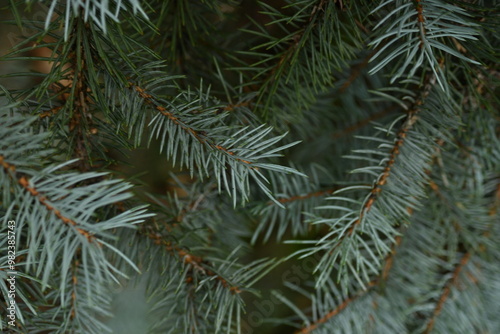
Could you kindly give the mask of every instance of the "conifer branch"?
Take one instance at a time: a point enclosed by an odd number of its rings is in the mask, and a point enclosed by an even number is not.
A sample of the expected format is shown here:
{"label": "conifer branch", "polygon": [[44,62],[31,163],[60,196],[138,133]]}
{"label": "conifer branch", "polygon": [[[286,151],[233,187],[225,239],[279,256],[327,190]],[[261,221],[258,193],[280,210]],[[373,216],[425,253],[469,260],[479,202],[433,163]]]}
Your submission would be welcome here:
{"label": "conifer branch", "polygon": [[[234,152],[222,146],[216,144],[207,137],[206,138],[206,133],[201,132],[194,129],[183,123],[179,117],[175,116],[173,112],[168,111],[166,107],[156,100],[141,87],[129,81],[129,87],[135,89],[139,95],[145,102],[145,104],[150,105],[160,113],[182,129],[184,131],[195,138],[199,143],[208,145],[211,148],[228,154],[234,157],[235,153]],[[251,164],[251,162],[241,159],[237,158],[235,159],[246,164]],[[192,113],[196,113],[199,111],[195,111]],[[235,105],[230,108],[236,107]]]}
{"label": "conifer branch", "polygon": [[35,197],[40,204],[45,207],[48,211],[52,213],[60,220],[66,225],[75,227],[75,230],[86,238],[89,243],[92,243],[94,240],[94,235],[86,231],[81,228],[77,227],[78,224],[73,220],[62,215],[60,211],[56,208],[48,203],[47,201],[52,202],[52,201],[42,194],[38,192],[36,188],[30,186],[29,181],[23,176],[18,179],[18,183],[28,192],[34,197]]}
{"label": "conifer branch", "polygon": [[[24,176],[20,176],[22,177],[17,178],[17,183],[25,190],[29,193],[43,206],[50,212],[52,213],[61,221],[66,225],[75,227],[75,230],[86,238],[89,243],[92,243],[94,240],[94,236],[89,232],[81,228],[77,227],[78,224],[73,220],[62,215],[60,211],[46,201],[52,202],[46,196],[37,191],[35,187],[30,186],[28,179]],[[6,174],[15,173],[16,169],[16,166],[8,163],[2,155],[0,155],[0,163],[6,173]]]}
{"label": "conifer branch", "polygon": [[295,334],[308,334],[312,332],[321,325],[325,323],[336,316],[345,309],[353,302],[365,295],[372,287],[376,285],[375,281],[367,283],[368,289],[364,290],[358,293],[353,296],[346,299],[336,308],[328,313],[327,314],[310,325],[295,332]]}
{"label": "conifer branch", "polygon": [[[396,249],[401,244],[402,238],[401,236],[397,236],[395,242],[392,246],[391,252],[387,256],[382,270],[379,276],[367,284],[367,288],[358,292],[350,297],[345,299],[334,309],[324,315],[324,316],[310,324],[308,326],[296,331],[295,334],[307,334],[312,332],[316,329],[321,325],[327,322],[335,317],[348,307],[351,303],[368,294],[373,292],[374,287],[380,284],[384,281],[386,281],[393,264],[396,253]],[[411,211],[410,215],[413,211],[409,208]]]}
{"label": "conifer branch", "polygon": [[418,119],[419,107],[422,105],[429,94],[435,82],[435,76],[430,76],[422,95],[413,105],[406,117],[406,119],[401,127],[395,137],[395,142],[389,153],[389,156],[381,174],[378,177],[371,189],[370,194],[365,200],[361,207],[358,218],[353,222],[347,231],[338,241],[337,245],[330,252],[331,255],[336,249],[336,248],[341,246],[344,239],[350,238],[357,228],[363,221],[366,215],[371,209],[382,191],[382,187],[386,184],[391,173],[391,169],[400,153],[400,150],[404,143],[408,133]]}
{"label": "conifer branch", "polygon": [[[155,245],[163,245],[166,251],[172,255],[175,255],[181,259],[183,263],[187,264],[191,266],[197,271],[208,277],[214,277],[223,287],[227,289],[233,294],[240,293],[241,291],[239,287],[232,285],[225,279],[211,270],[204,267],[208,264],[202,257],[194,255],[188,252],[184,249],[177,245],[172,245],[172,243],[163,239],[159,234],[155,234],[148,232],[145,234],[152,240]],[[188,278],[185,283],[192,283],[192,278]]]}
{"label": "conifer branch", "polygon": [[458,282],[460,273],[470,260],[471,253],[467,252],[462,257],[460,261],[457,265],[453,271],[452,276],[447,283],[444,288],[441,294],[435,307],[431,317],[427,323],[424,333],[429,334],[432,330],[434,326],[436,319],[439,315],[442,309],[444,304],[447,300],[452,289]]}
{"label": "conifer branch", "polygon": [[316,20],[321,14],[319,13],[324,12],[323,7],[327,0],[319,0],[317,5],[314,5],[311,11],[308,19],[304,26],[297,31],[291,38],[291,40],[285,50],[279,58],[277,62],[270,70],[267,76],[263,80],[261,86],[256,90],[260,92],[257,103],[262,100],[263,95],[262,91],[268,88],[269,84],[278,81],[281,75],[283,75],[284,71],[283,67],[292,65],[291,57],[292,59],[295,53],[300,51],[299,45],[304,43],[303,39],[307,36],[305,32],[309,29],[317,24]]}
{"label": "conifer branch", "polygon": [[[211,101],[208,95],[200,91],[199,96],[194,96],[190,91],[181,93],[171,102],[157,98],[135,83],[129,82],[129,87],[137,92],[143,104],[148,106],[159,112],[149,124],[153,127],[150,138],[161,138],[161,151],[165,150],[168,156],[173,158],[173,164],[179,158],[181,166],[187,166],[191,171],[192,176],[196,169],[201,179],[210,175],[210,167],[217,180],[219,192],[223,184],[236,205],[238,191],[242,196],[242,202],[248,199],[250,188],[249,179],[254,180],[260,189],[270,198],[274,200],[272,195],[266,184],[269,182],[261,172],[265,170],[280,173],[304,175],[292,168],[258,161],[279,156],[278,152],[299,143],[295,142],[276,148],[271,148],[287,134],[266,139],[273,129],[262,126],[252,129],[238,127],[236,133],[228,133],[233,129],[224,123],[223,119],[228,114],[218,114],[219,107],[210,107]],[[175,99],[183,100],[180,105],[174,106]],[[171,105],[176,111],[168,110],[166,104]],[[172,140],[166,141],[167,135]],[[205,106],[195,106],[199,103]],[[174,143],[180,141],[180,145]]]}
{"label": "conifer branch", "polygon": [[391,150],[383,171],[377,179],[370,192],[370,196],[365,201],[360,211],[359,219],[350,229],[347,234],[347,237],[351,235],[357,225],[359,225],[366,214],[371,208],[382,190],[382,186],[386,184],[396,160],[400,153],[400,150],[406,139],[408,133],[417,121],[418,119],[419,108],[427,98],[431,90],[435,83],[435,75],[429,75],[429,78],[425,85],[425,87],[421,96],[413,105],[410,109],[402,126],[396,135],[394,144]]}

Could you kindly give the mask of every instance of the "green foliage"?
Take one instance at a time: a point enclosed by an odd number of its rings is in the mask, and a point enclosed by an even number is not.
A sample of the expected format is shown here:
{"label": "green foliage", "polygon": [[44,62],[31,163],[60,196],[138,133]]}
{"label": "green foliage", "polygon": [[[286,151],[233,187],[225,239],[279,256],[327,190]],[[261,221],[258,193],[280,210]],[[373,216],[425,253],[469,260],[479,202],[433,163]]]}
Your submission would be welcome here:
{"label": "green foliage", "polygon": [[[445,0],[328,1],[318,0],[247,2],[213,0],[199,1],[54,1],[10,1],[2,10],[9,41],[17,41],[0,54],[0,303],[2,333],[111,333],[113,292],[139,278],[146,284],[148,333],[379,333],[499,333],[500,265],[499,231],[500,193],[499,8],[497,2]],[[15,301],[15,327],[7,316],[11,300]],[[15,268],[15,296],[13,300],[10,276]],[[138,152],[148,152],[142,162]]]}

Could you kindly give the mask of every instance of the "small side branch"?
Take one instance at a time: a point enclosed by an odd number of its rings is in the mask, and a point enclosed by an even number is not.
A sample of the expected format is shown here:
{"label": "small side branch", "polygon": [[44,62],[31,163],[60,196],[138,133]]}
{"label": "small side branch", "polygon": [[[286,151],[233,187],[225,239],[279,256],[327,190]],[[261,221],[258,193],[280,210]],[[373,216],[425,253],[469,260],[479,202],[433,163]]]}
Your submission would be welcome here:
{"label": "small side branch", "polygon": [[[163,245],[166,251],[173,255],[177,256],[185,263],[191,265],[194,269],[203,274],[207,276],[213,277],[224,287],[228,289],[232,294],[236,294],[241,292],[239,287],[232,285],[225,279],[212,271],[204,267],[207,263],[203,258],[195,255],[191,254],[177,245],[173,245],[169,242],[163,239],[161,235],[148,232],[147,235],[156,245]],[[192,278],[188,277],[186,281],[191,284]]]}
{"label": "small side branch", "polygon": [[[345,299],[341,304],[321,318],[315,322],[310,325],[299,330],[294,333],[296,334],[306,334],[310,333],[314,330],[320,325],[325,323],[339,314],[353,302],[358,299],[367,294],[374,287],[380,284],[381,282],[386,281],[389,273],[392,268],[397,247],[401,244],[402,238],[401,236],[396,237],[396,242],[392,246],[391,251],[386,258],[384,267],[380,275],[375,279],[371,281],[367,284],[368,289],[359,292],[353,296]],[[410,214],[413,212],[411,208],[408,208]]]}
{"label": "small side branch", "polygon": [[[220,151],[230,155],[231,156],[235,156],[235,153],[228,149],[215,143],[206,136],[206,134],[195,130],[184,123],[180,118],[175,115],[154,98],[151,94],[147,93],[144,89],[137,85],[129,81],[129,87],[135,90],[144,101],[148,105],[152,106],[156,110],[166,117],[172,122],[178,126],[184,131],[195,138],[199,143],[207,145],[212,149]],[[253,162],[242,159],[234,157],[234,159],[243,163],[250,165]],[[249,167],[252,168],[257,169],[257,167]]]}
{"label": "small side branch", "polygon": [[[267,76],[263,80],[261,86],[256,89],[256,91],[261,91],[268,88],[270,83],[275,85],[281,75],[284,71],[284,65],[290,65],[290,61],[294,54],[297,50],[305,35],[305,33],[309,25],[316,25],[315,19],[320,13],[324,11],[323,7],[327,2],[329,0],[320,0],[316,6],[314,6],[310,14],[307,22],[305,26],[300,29],[292,36],[291,41],[277,62],[272,68]],[[262,94],[259,94],[259,100],[261,99]]]}
{"label": "small side branch", "polygon": [[[82,229],[76,226],[79,225],[73,220],[64,216],[61,212],[54,207],[48,203],[48,199],[35,188],[30,186],[28,179],[24,176],[17,179],[17,183],[23,187],[26,191],[36,198],[38,202],[44,206],[48,211],[54,213],[54,215],[66,225],[75,227],[76,230],[88,240],[88,242],[93,242],[95,238],[91,233]],[[5,171],[8,172],[15,173],[16,169],[14,165],[7,162],[4,157],[0,155],[0,164]]]}
{"label": "small side branch", "polygon": [[452,289],[458,282],[460,273],[470,260],[471,253],[467,252],[469,253],[465,253],[461,260],[454,270],[452,276],[444,288],[436,306],[431,317],[431,318],[427,324],[424,334],[429,334],[432,330],[435,324],[435,320],[439,315],[442,310],[444,304],[447,300]]}
{"label": "small side branch", "polygon": [[368,198],[364,203],[360,213],[359,219],[353,225],[348,232],[347,236],[351,235],[356,226],[360,224],[364,216],[369,212],[382,190],[382,186],[386,184],[396,160],[400,153],[400,150],[406,139],[408,133],[412,128],[418,119],[418,115],[420,111],[420,107],[428,96],[435,82],[435,75],[429,76],[423,92],[421,96],[412,106],[409,111],[405,121],[396,136],[395,142],[389,156],[382,173],[378,178],[373,187]]}
{"label": "small side branch", "polygon": [[[337,315],[353,302],[366,294],[369,289],[357,294],[352,297],[345,299],[338,307],[326,314],[326,315],[307,327],[301,329],[295,332],[295,334],[306,334],[310,333],[314,330],[320,325],[326,322]],[[370,288],[376,285],[376,281],[371,281],[368,285]]]}

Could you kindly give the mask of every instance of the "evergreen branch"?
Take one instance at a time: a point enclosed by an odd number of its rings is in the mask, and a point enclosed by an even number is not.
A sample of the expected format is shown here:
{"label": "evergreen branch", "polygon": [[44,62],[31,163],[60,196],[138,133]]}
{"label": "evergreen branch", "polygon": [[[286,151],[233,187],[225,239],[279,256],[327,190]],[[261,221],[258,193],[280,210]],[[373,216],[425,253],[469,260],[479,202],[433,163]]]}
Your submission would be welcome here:
{"label": "evergreen branch", "polygon": [[[23,176],[18,179],[18,183],[34,198],[36,198],[36,201],[46,208],[49,212],[54,214],[60,221],[66,225],[75,227],[75,230],[86,238],[89,243],[91,243],[95,240],[94,235],[83,229],[77,226],[78,224],[73,220],[61,214],[61,212],[50,204],[57,201],[52,200],[41,193],[34,187],[30,186],[30,182],[26,179],[27,178]],[[10,165],[11,170],[15,166]],[[99,243],[98,241],[99,246],[101,246]]]}
{"label": "evergreen branch", "polygon": [[[155,100],[152,95],[146,93],[144,89],[136,85],[129,81],[129,86],[137,91],[140,97],[144,99],[145,103],[152,106],[159,112],[188,134],[194,137],[199,143],[208,145],[211,148],[230,155],[235,157],[236,153],[228,149],[209,140],[206,135],[203,131],[198,131],[184,123],[182,121],[180,118],[175,116],[172,112],[168,111],[166,107],[162,105]],[[246,164],[252,164],[252,162],[244,160],[239,158],[234,158],[238,161],[242,162]],[[198,113],[201,111],[194,111],[194,113]],[[249,167],[252,168],[256,167]]]}
{"label": "evergreen branch", "polygon": [[[317,267],[323,270],[318,279],[317,285],[323,284],[328,276],[333,264],[340,258],[341,265],[338,276],[339,280],[348,274],[343,271],[349,271],[357,278],[358,282],[368,281],[369,273],[377,274],[376,268],[368,264],[368,258],[375,259],[378,254],[384,257],[388,250],[387,240],[393,241],[396,233],[393,226],[407,216],[406,207],[414,208],[422,196],[422,185],[426,183],[426,177],[424,172],[429,161],[429,148],[434,146],[434,142],[429,142],[428,136],[418,132],[430,128],[425,120],[419,130],[413,129],[418,119],[426,119],[420,115],[421,110],[425,110],[425,105],[435,81],[435,76],[430,75],[420,98],[415,101],[400,129],[394,136],[394,142],[391,146],[388,141],[382,140],[380,147],[389,148],[388,157],[384,153],[371,150],[359,151],[359,153],[368,153],[386,156],[380,163],[385,165],[357,169],[353,171],[367,173],[376,177],[369,193],[361,204],[358,212],[348,207],[342,206],[324,206],[345,213],[340,219],[316,219],[316,223],[325,223],[330,224],[330,232],[320,240],[318,246],[301,252],[308,254],[323,250],[327,251]],[[418,186],[407,189],[405,194],[400,193],[402,187],[393,188],[395,184],[402,183],[406,184],[405,177],[406,170],[412,170],[414,175],[419,175]],[[413,150],[418,146],[423,147],[426,151],[419,153],[421,161],[416,163],[414,158],[410,164],[407,152],[400,158],[403,146],[408,146],[407,151]],[[353,256],[361,269],[363,280],[359,274],[344,266],[346,259]],[[392,186],[386,186],[392,174],[396,175]],[[360,186],[355,187],[347,187],[340,191],[346,191],[350,189],[367,188]],[[338,200],[352,202],[352,200],[342,197],[332,197]],[[359,156],[353,156],[357,159],[372,160]],[[397,202],[391,204],[387,203],[388,198]],[[408,137],[408,133],[412,133],[410,141]],[[383,190],[388,192],[382,197]],[[374,205],[381,199],[381,204]],[[368,231],[369,240],[365,239]],[[376,138],[366,138],[372,141]],[[381,238],[380,233],[387,239]],[[401,161],[396,164],[396,159]],[[371,212],[376,205],[376,210]]]}
{"label": "evergreen branch", "polygon": [[[308,334],[312,332],[321,325],[328,321],[332,318],[336,316],[350,305],[350,304],[366,294],[370,290],[365,290],[353,296],[346,299],[334,309],[321,318],[316,321],[308,326],[299,330],[294,333],[296,334]],[[367,287],[370,288],[376,285],[376,282],[370,282]]]}
{"label": "evergreen branch", "polygon": [[[148,237],[152,240],[154,244],[159,245],[163,245],[166,251],[172,255],[178,256],[184,263],[189,265],[199,272],[208,277],[212,277],[216,279],[223,287],[228,289],[232,294],[239,293],[241,292],[240,288],[232,285],[225,279],[211,270],[204,267],[209,263],[201,257],[191,254],[184,249],[177,245],[172,245],[172,243],[163,239],[160,235],[151,233],[146,233],[147,237]],[[185,283],[192,283],[192,278],[188,278]]]}
{"label": "evergreen branch", "polygon": [[[382,59],[369,72],[374,73],[387,66],[389,62],[397,61],[396,71],[391,78],[391,83],[402,77],[411,78],[425,63],[432,70],[441,88],[447,92],[448,88],[443,72],[437,67],[442,58],[441,54],[448,54],[468,62],[479,65],[477,61],[468,58],[447,45],[455,39],[463,41],[468,40],[476,40],[479,33],[476,24],[467,20],[468,14],[462,9],[454,5],[435,0],[408,2],[389,0],[381,3],[372,13],[379,12],[384,16],[374,29],[382,29],[381,35],[371,42],[374,47],[381,46],[379,51],[369,61],[373,61],[383,55]],[[387,7],[387,12],[383,11]]]}
{"label": "evergreen branch", "polygon": [[[262,91],[267,89],[268,85],[279,80],[279,77],[284,74],[283,66],[288,66],[292,67],[293,62],[292,59],[296,57],[296,55],[304,44],[304,41],[307,37],[311,29],[317,24],[317,20],[324,11],[323,7],[328,0],[319,0],[317,5],[314,5],[304,26],[298,29],[296,33],[291,36],[289,44],[282,53],[277,62],[269,71],[268,75],[263,80],[263,85],[258,89],[259,93],[257,103],[259,103],[263,96]],[[270,90],[275,91],[276,87]],[[309,4],[310,7],[313,4]]]}
{"label": "evergreen branch", "polygon": [[[152,329],[165,332],[172,331],[172,323],[175,323],[177,332],[184,333],[198,332],[225,333],[237,330],[234,326],[239,326],[241,322],[240,318],[244,309],[244,304],[240,293],[249,288],[264,275],[282,261],[261,259],[245,265],[236,263],[234,256],[238,249],[234,249],[225,259],[210,257],[199,257],[178,246],[158,238],[154,234],[150,237],[166,252],[153,252],[163,257],[160,264],[157,256],[151,258],[151,265],[158,266],[163,273],[161,280],[148,283],[153,290],[148,292],[154,299],[155,304],[151,312],[161,312],[162,316],[160,321],[154,324]],[[182,261],[180,267],[178,259]]]}
{"label": "evergreen branch", "polygon": [[[279,156],[278,152],[296,144],[296,142],[268,150],[286,135],[264,139],[273,130],[262,125],[249,131],[245,128],[241,128],[235,133],[229,136],[220,135],[229,132],[230,128],[221,122],[226,114],[217,115],[218,108],[198,106],[195,104],[209,105],[208,95],[201,92],[199,98],[193,99],[190,92],[176,96],[180,100],[185,98],[188,100],[177,105],[154,96],[138,85],[129,83],[146,105],[150,106],[159,113],[150,121],[153,126],[151,137],[161,138],[161,150],[165,149],[168,156],[172,156],[174,165],[179,154],[180,156],[180,165],[189,167],[192,176],[196,168],[201,179],[208,174],[211,165],[218,183],[219,191],[224,184],[229,195],[233,197],[233,204],[236,205],[238,190],[242,195],[242,202],[248,198],[249,188],[249,178],[253,179],[264,193],[273,200],[273,196],[266,185],[267,180],[260,169],[281,173],[303,174],[289,167],[260,162],[261,159],[272,158]],[[176,140],[180,141],[182,145],[175,144]],[[167,136],[173,140],[166,141]],[[225,172],[229,168],[229,175]]]}
{"label": "evergreen branch", "polygon": [[350,297],[345,298],[337,307],[327,313],[322,317],[305,327],[301,329],[296,331],[295,334],[307,334],[312,332],[320,326],[326,323],[335,317],[344,310],[352,303],[362,297],[370,293],[375,293],[372,289],[387,280],[388,275],[392,267],[396,254],[396,250],[400,245],[402,240],[402,236],[397,236],[395,242],[392,247],[391,252],[387,255],[383,269],[378,277],[367,284],[367,289],[358,292]]}
{"label": "evergreen branch", "polygon": [[[256,107],[267,120],[271,120],[277,126],[286,127],[283,121],[289,121],[294,118],[301,118],[304,111],[310,108],[316,99],[316,95],[323,92],[332,87],[334,80],[334,72],[343,70],[347,63],[362,46],[361,35],[355,23],[354,14],[348,11],[342,12],[348,14],[340,16],[336,3],[322,0],[310,0],[291,4],[288,8],[297,11],[289,16],[276,10],[268,5],[264,5],[272,21],[270,24],[282,30],[286,36],[281,38],[272,36],[264,27],[258,32],[246,31],[266,40],[262,44],[255,47],[250,51],[241,53],[249,56],[258,58],[254,64],[235,69],[256,74],[249,78],[244,86],[256,94]],[[281,97],[291,95],[295,96],[293,103]],[[338,21],[346,19],[347,23],[341,26]],[[348,42],[341,35],[349,36]],[[321,40],[328,40],[328,43],[321,43]],[[289,82],[295,82],[292,86]]]}
{"label": "evergreen branch", "polygon": [[90,161],[90,153],[88,149],[87,139],[88,128],[92,128],[93,120],[93,116],[87,103],[89,101],[92,94],[91,88],[87,85],[85,75],[87,71],[88,62],[86,58],[85,42],[80,35],[86,32],[79,19],[75,25],[75,32],[78,36],[72,51],[68,60],[68,64],[73,74],[68,84],[71,88],[71,95],[72,99],[70,99],[71,106],[67,107],[71,112],[68,127],[69,131],[74,134],[74,139],[73,156],[78,159],[79,170],[83,172],[90,170],[89,159]]}
{"label": "evergreen branch", "polygon": [[436,319],[439,315],[442,309],[444,304],[447,300],[451,291],[452,287],[458,283],[460,273],[470,260],[471,254],[466,252],[462,257],[460,261],[454,269],[451,277],[444,288],[441,295],[438,300],[431,317],[427,323],[424,333],[428,334],[432,331]]}
{"label": "evergreen branch", "polygon": [[[34,267],[33,276],[39,278],[44,289],[58,281],[55,277],[61,277],[59,291],[55,293],[64,304],[65,279],[70,271],[69,262],[58,263],[59,256],[69,259],[81,258],[85,275],[93,280],[93,284],[102,284],[105,278],[114,278],[115,273],[123,275],[109,260],[105,251],[109,251],[127,262],[132,268],[137,269],[121,252],[105,241],[106,238],[115,238],[106,231],[117,228],[130,228],[151,216],[140,207],[129,210],[113,217],[103,214],[101,209],[112,203],[129,198],[132,194],[124,192],[132,186],[115,180],[106,180],[84,186],[89,180],[102,177],[104,173],[67,173],[57,174],[58,169],[64,168],[74,160],[55,167],[49,167],[39,172],[32,169],[42,162],[29,159],[47,151],[43,149],[43,141],[48,137],[43,133],[33,135],[31,124],[37,117],[27,119],[15,114],[7,119],[2,112],[1,117],[0,136],[2,143],[0,150],[0,182],[10,185],[2,194],[1,202],[8,210],[11,219],[18,222],[16,233],[22,238],[23,231],[30,230],[26,237],[27,256],[25,265],[27,273]],[[93,273],[88,263],[92,262]],[[30,157],[30,150],[35,151]],[[10,180],[15,180],[11,185]]]}

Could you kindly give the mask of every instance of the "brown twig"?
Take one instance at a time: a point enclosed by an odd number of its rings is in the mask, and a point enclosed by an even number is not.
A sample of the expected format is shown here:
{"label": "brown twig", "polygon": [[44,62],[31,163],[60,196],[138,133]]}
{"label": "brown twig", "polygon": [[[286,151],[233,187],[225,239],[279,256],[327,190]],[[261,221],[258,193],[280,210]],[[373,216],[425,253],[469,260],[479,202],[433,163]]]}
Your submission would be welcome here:
{"label": "brown twig", "polygon": [[[93,116],[88,102],[92,100],[90,97],[92,93],[86,79],[85,74],[87,70],[87,64],[86,53],[83,51],[85,47],[83,44],[78,48],[77,44],[73,46],[73,52],[70,54],[72,75],[67,86],[71,88],[72,92],[72,105],[70,106],[71,116],[68,126],[70,131],[74,133],[75,143],[73,148],[75,157],[79,159],[77,163],[81,172],[88,171],[91,167],[89,160],[89,154],[88,139],[89,133],[93,135],[97,133],[97,129],[92,126],[93,122]],[[76,24],[83,24],[80,19]],[[79,48],[81,54],[76,55]]]}
{"label": "brown twig", "polygon": [[76,288],[78,283],[77,272],[79,264],[79,260],[75,260],[73,268],[72,276],[72,280],[73,290],[71,294],[71,306],[70,319],[74,319],[76,315],[76,301],[77,297],[76,292]]}
{"label": "brown twig", "polygon": [[423,14],[423,10],[422,1],[420,0],[415,0],[415,3],[417,14],[418,25],[421,31],[420,38],[421,41],[419,47],[422,48],[424,47],[424,36],[426,35],[426,31],[424,25],[425,19]]}

